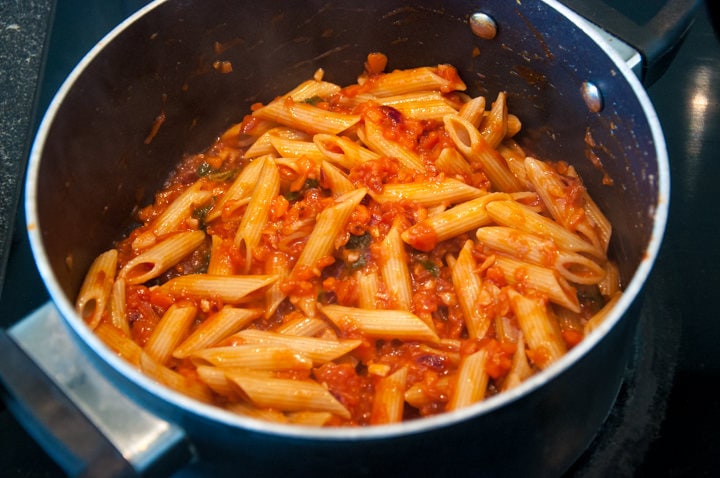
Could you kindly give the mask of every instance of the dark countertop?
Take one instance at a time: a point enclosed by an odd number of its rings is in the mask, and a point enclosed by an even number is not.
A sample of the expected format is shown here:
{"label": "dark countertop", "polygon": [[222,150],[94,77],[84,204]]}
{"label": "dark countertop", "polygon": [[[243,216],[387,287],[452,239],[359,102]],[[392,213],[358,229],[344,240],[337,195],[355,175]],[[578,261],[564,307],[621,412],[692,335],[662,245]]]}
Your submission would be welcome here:
{"label": "dark countertop", "polygon": [[[51,20],[51,3],[47,0],[22,2],[8,1],[0,4],[0,107],[0,180],[0,238],[9,237],[13,228],[13,211],[17,208],[22,174],[25,162],[17,159],[24,157],[28,144],[32,139],[33,125],[35,121],[33,108],[36,98],[37,85],[40,79],[43,61],[43,52]],[[0,240],[0,261],[5,262],[10,251],[9,242]],[[0,291],[2,287],[4,275],[4,268],[0,268]]]}
{"label": "dark countertop", "polygon": [[[646,288],[647,295],[634,366],[618,403],[592,447],[567,475],[571,476],[714,476],[720,467],[720,399],[714,389],[720,378],[720,354],[714,353],[720,338],[720,324],[712,299],[720,288],[720,241],[715,237],[720,228],[720,214],[712,207],[720,172],[720,40],[717,6],[712,2],[701,10],[695,25],[666,74],[648,89],[664,129],[671,163],[672,192],[667,233],[656,265]],[[145,2],[138,0],[91,2],[68,0],[58,2],[53,17],[48,1],[11,1],[0,6],[0,75],[2,128],[0,158],[22,158],[27,149],[28,128],[33,132],[38,118],[32,114],[32,101],[42,113],[63,78],[97,39]],[[44,302],[48,296],[36,272],[24,234],[23,211],[19,212],[10,244],[8,265],[0,303],[0,326],[7,328]],[[0,475],[10,477],[34,477],[59,476],[61,471],[0,403]],[[53,24],[39,95],[33,97],[32,89],[38,69],[12,76],[3,62],[18,61],[29,67],[42,46],[48,21]],[[13,171],[4,164],[0,176],[5,187],[16,188],[4,178]],[[1,207],[14,208],[13,198],[4,192]],[[26,44],[16,38],[8,48],[9,34],[26,34]],[[6,104],[23,109],[12,111]],[[22,167],[20,160],[10,167]]]}

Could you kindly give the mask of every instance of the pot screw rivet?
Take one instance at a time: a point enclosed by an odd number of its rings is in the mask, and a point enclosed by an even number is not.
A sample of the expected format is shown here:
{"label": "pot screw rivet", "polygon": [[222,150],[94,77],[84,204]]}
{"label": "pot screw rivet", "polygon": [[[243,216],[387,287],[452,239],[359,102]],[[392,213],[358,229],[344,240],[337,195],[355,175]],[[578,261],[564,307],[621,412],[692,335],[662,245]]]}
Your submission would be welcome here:
{"label": "pot screw rivet", "polygon": [[493,39],[497,33],[497,25],[493,19],[488,15],[484,13],[475,13],[470,18],[469,23],[474,34],[479,37],[488,40]]}
{"label": "pot screw rivet", "polygon": [[582,84],[581,91],[582,96],[587,106],[591,112],[596,113],[600,112],[603,108],[603,100],[602,95],[598,87],[592,82],[587,81]]}

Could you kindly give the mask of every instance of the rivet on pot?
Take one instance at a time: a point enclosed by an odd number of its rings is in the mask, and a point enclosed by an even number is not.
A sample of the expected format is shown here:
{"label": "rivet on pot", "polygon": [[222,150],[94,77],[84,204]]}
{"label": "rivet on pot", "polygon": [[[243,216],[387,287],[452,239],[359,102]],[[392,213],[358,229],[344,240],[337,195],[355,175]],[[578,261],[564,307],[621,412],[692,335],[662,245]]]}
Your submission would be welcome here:
{"label": "rivet on pot", "polygon": [[469,22],[472,30],[475,35],[481,38],[488,40],[493,39],[497,33],[497,25],[493,19],[488,15],[484,13],[479,12],[471,15]]}
{"label": "rivet on pot", "polygon": [[581,91],[582,96],[588,108],[591,112],[596,113],[600,112],[603,108],[603,98],[601,93],[598,87],[592,82],[587,81],[582,84]]}

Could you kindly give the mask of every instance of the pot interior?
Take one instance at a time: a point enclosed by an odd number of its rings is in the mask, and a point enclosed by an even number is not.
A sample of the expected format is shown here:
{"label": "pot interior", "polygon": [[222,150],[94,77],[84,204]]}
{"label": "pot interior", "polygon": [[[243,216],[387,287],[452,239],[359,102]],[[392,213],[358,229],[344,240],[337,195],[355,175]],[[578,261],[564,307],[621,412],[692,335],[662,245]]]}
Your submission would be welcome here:
{"label": "pot interior", "polygon": [[[31,224],[39,224],[54,278],[72,302],[91,260],[121,234],[135,206],[145,205],[183,155],[204,150],[223,129],[242,119],[253,102],[267,102],[323,68],[327,80],[343,85],[356,81],[368,52],[379,51],[389,56],[389,69],[448,63],[455,65],[472,93],[494,98],[498,91],[507,91],[510,110],[522,119],[524,129],[517,139],[529,152],[545,160],[563,160],[575,166],[591,193],[614,224],[613,252],[626,285],[643,259],[654,225],[654,212],[659,199],[656,145],[641,102],[615,66],[599,47],[555,10],[540,2],[494,2],[480,7],[474,2],[369,2],[254,2],[251,16],[239,2],[227,0],[196,2],[184,0],[160,3],[116,33],[103,47],[90,53],[56,101],[51,121],[41,141],[37,179],[37,218]],[[489,41],[474,36],[467,19],[479,9],[497,21],[497,36]],[[582,83],[590,80],[600,87],[606,104],[600,113],[590,113],[580,94]],[[224,74],[212,67],[215,61],[229,61],[233,72]],[[158,117],[163,119],[155,135],[150,133]],[[603,178],[611,178],[613,185],[603,184]]]}

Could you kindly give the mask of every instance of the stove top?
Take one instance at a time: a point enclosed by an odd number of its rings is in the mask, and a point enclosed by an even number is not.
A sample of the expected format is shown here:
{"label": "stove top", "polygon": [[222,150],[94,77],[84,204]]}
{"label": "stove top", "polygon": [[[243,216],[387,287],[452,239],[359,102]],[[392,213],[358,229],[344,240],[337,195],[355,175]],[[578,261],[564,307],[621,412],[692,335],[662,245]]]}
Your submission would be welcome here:
{"label": "stove top", "polygon": [[[713,476],[720,463],[716,450],[720,447],[720,401],[712,386],[720,380],[720,354],[712,353],[720,336],[720,325],[711,300],[720,288],[720,275],[714,270],[720,263],[720,242],[715,235],[720,228],[720,216],[711,205],[720,174],[720,77],[720,40],[716,2],[702,7],[696,22],[666,74],[648,89],[665,132],[671,164],[672,192],[668,230],[656,265],[646,287],[634,350],[618,400],[591,446],[565,476],[574,477],[637,476]],[[38,113],[44,111],[56,89],[77,61],[102,35],[146,2],[139,0],[117,0],[100,2],[64,1],[54,5],[49,0],[22,2],[0,7],[0,62],[10,60],[9,50],[20,61],[30,62],[39,51],[54,13],[45,59],[44,75],[26,76],[25,92],[36,78],[41,84],[35,101]],[[0,229],[0,238],[7,238],[9,259],[0,304],[0,326],[7,328],[46,301],[48,296],[37,273],[24,234],[23,210],[16,215],[14,235]],[[59,476],[63,473],[0,403],[0,468],[7,477]],[[34,131],[37,119],[32,112],[32,98],[18,96],[13,106],[21,109],[21,115],[12,114],[17,134],[9,143],[3,134],[1,154],[10,151],[17,162],[8,164],[19,171],[28,145],[22,127]],[[36,43],[24,43],[30,54],[8,43],[8,37],[19,28]],[[9,211],[16,207],[8,192],[3,194],[3,219],[7,225]],[[19,18],[17,22],[6,22],[8,10]],[[3,122],[12,113],[2,105]],[[11,171],[3,164],[2,178]],[[16,186],[3,180],[6,188]]]}

